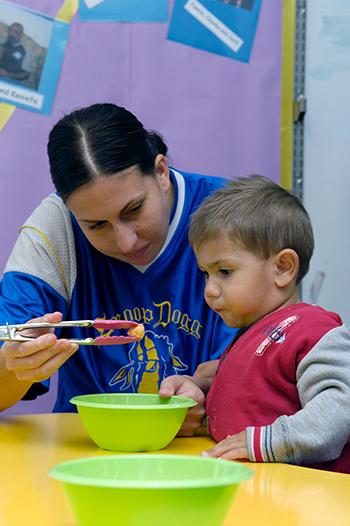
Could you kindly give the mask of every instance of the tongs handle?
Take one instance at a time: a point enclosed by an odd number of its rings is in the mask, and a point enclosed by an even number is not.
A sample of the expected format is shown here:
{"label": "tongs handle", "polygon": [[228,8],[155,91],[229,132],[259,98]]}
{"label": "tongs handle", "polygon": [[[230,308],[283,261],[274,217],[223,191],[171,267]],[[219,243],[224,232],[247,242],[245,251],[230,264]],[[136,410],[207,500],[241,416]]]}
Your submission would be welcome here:
{"label": "tongs handle", "polygon": [[93,322],[92,326],[95,328],[100,329],[111,330],[127,328],[134,328],[139,325],[139,323],[127,320],[95,319]]}
{"label": "tongs handle", "polygon": [[[105,319],[96,319],[94,320],[85,320],[63,321],[55,323],[43,322],[38,322],[10,325],[0,327],[0,340],[15,342],[24,342],[33,340],[35,337],[21,335],[20,332],[31,329],[75,327],[92,327],[106,331],[111,332],[117,329],[129,329],[128,335],[97,336],[96,338],[74,339],[68,339],[72,343],[76,343],[79,345],[110,345],[130,343],[142,339],[144,334],[144,325],[133,321]],[[129,332],[138,327],[140,328],[134,334]]]}
{"label": "tongs handle", "polygon": [[94,345],[110,345],[121,344],[130,343],[141,339],[136,336],[99,336],[94,338]]}

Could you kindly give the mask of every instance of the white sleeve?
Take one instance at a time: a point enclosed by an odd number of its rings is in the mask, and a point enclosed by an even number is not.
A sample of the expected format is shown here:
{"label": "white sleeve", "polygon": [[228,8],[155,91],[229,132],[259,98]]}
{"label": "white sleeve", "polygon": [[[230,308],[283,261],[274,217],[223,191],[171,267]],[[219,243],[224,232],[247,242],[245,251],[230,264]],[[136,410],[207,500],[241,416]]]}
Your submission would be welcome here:
{"label": "white sleeve", "polygon": [[47,283],[62,296],[69,303],[76,278],[76,259],[74,235],[69,211],[62,201],[56,194],[52,194],[39,205],[21,228],[21,232],[11,253],[3,273],[12,272],[18,272],[30,275],[40,279]]}

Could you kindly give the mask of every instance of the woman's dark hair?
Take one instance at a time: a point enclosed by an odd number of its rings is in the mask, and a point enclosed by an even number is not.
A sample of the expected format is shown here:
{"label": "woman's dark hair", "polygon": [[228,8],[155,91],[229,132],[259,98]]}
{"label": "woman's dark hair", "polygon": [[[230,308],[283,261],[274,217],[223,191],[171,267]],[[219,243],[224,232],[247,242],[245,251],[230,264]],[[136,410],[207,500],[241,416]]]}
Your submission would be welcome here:
{"label": "woman's dark hair", "polygon": [[54,186],[64,200],[77,188],[101,176],[111,175],[137,164],[142,174],[151,176],[154,172],[154,164],[157,154],[167,155],[167,147],[160,135],[145,129],[140,121],[130,112],[124,108],[110,103],[101,103],[77,110],[63,117],[53,128],[50,133],[47,148],[52,179]]}

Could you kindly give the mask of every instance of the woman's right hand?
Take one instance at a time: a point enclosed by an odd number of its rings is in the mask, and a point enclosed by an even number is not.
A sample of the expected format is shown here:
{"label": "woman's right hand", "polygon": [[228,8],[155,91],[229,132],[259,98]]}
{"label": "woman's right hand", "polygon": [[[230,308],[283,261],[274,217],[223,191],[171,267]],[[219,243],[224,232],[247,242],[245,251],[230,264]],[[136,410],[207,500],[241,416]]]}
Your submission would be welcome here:
{"label": "woman's right hand", "polygon": [[[57,336],[53,333],[53,329],[32,329],[29,336],[34,336],[33,341],[23,342],[18,343],[12,342],[5,342],[1,349],[1,353],[4,363],[6,369],[14,374],[16,378],[20,381],[31,383],[39,382],[48,378],[80,347],[76,344],[71,343],[66,339],[57,339]],[[62,315],[59,311],[53,313],[47,314],[42,317],[33,319],[28,322],[43,322],[56,323],[62,321]]]}

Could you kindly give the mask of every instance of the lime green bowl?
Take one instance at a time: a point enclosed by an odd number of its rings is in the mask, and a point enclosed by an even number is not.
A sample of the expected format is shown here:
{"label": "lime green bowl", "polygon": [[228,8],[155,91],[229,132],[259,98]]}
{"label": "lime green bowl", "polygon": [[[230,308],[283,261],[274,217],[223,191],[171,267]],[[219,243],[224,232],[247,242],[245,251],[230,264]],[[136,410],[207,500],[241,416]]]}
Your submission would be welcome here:
{"label": "lime green bowl", "polygon": [[110,526],[116,524],[126,526],[153,526],[157,525],[174,526],[217,526],[222,525],[240,482],[249,479],[252,475],[252,471],[241,464],[226,460],[193,456],[152,454],[148,455],[135,455],[103,456],[78,459],[55,465],[49,472],[50,477],[61,481],[79,525],[84,526]]}
{"label": "lime green bowl", "polygon": [[182,424],[189,408],[197,404],[191,399],[179,396],[174,396],[167,399],[160,398],[158,394],[143,394],[139,393],[123,394],[94,394],[77,396],[71,399],[71,403],[76,405],[85,429],[97,446],[106,450],[130,452],[159,450],[167,446],[175,436]]}

